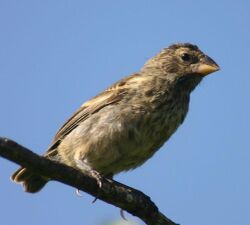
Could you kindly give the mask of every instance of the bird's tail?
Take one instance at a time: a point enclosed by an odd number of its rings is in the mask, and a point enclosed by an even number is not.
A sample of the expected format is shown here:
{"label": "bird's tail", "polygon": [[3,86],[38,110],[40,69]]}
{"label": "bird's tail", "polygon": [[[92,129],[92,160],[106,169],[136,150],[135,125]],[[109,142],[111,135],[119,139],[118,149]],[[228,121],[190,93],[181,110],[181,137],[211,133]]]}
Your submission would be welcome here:
{"label": "bird's tail", "polygon": [[30,193],[34,193],[40,191],[48,181],[49,180],[44,177],[40,177],[42,176],[33,173],[29,170],[25,168],[19,168],[11,177],[11,178],[14,182],[21,183],[22,183],[23,186],[25,191]]}

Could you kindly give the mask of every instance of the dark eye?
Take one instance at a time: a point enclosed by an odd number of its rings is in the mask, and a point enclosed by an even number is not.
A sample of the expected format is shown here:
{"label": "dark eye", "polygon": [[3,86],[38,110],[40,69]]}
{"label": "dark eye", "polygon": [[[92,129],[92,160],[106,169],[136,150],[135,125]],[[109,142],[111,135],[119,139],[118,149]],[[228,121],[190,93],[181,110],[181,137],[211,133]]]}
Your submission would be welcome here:
{"label": "dark eye", "polygon": [[188,53],[184,53],[181,55],[181,59],[184,61],[190,61],[191,58],[189,54]]}

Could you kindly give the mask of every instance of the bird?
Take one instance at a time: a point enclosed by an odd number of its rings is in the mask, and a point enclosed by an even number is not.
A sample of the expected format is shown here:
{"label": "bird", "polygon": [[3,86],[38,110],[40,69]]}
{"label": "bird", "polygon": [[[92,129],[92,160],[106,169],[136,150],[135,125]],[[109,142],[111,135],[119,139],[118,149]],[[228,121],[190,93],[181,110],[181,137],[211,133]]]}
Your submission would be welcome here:
{"label": "bird", "polygon": [[[99,94],[83,104],[64,124],[57,133],[47,151],[43,156],[49,159],[65,164],[78,170],[83,173],[93,175],[98,174],[107,178],[111,178],[118,173],[134,169],[140,166],[153,156],[171,136],[183,122],[187,114],[190,100],[190,94],[206,75],[210,74],[219,70],[220,68],[215,61],[200,50],[196,45],[188,43],[175,43],[166,48],[162,49],[157,55],[147,61],[139,71],[123,78]],[[41,190],[51,178],[41,176],[28,169],[21,167],[11,177],[12,181],[23,184],[24,191],[31,193],[35,193]]]}

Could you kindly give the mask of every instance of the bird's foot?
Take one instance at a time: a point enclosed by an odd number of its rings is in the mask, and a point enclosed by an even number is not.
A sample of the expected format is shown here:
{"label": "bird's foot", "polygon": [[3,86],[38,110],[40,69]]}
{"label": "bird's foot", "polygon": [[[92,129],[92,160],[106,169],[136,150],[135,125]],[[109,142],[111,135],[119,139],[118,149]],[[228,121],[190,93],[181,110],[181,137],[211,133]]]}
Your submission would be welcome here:
{"label": "bird's foot", "polygon": [[103,177],[102,176],[98,171],[91,169],[90,171],[90,175],[94,178],[95,178],[100,189],[102,188],[102,181]]}
{"label": "bird's foot", "polygon": [[91,177],[95,178],[100,189],[102,186],[102,177],[100,173],[92,168],[89,164],[86,159],[84,160],[76,160],[77,165],[79,169],[85,173],[88,173]]}
{"label": "bird's foot", "polygon": [[[93,178],[95,179],[99,188],[98,191],[97,195],[93,201],[92,202],[92,203],[96,202],[96,201],[98,198],[100,191],[101,187],[102,189],[102,184],[103,176],[97,171],[92,168],[88,163],[86,159],[84,160],[76,160],[76,161],[78,168],[80,168],[83,172],[88,174]],[[78,196],[80,194],[79,189],[77,192]]]}
{"label": "bird's foot", "polygon": [[95,170],[90,170],[90,175],[94,178],[95,178],[99,187],[99,189],[97,195],[92,202],[92,204],[96,202],[98,198],[100,193],[100,189],[102,188],[102,180],[103,178],[101,174]]}

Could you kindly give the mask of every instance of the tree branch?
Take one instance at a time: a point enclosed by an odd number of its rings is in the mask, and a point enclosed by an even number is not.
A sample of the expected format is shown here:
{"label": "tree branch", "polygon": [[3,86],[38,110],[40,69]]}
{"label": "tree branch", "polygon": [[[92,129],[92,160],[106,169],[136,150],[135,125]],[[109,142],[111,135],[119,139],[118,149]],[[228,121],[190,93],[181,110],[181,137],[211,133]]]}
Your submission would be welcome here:
{"label": "tree branch", "polygon": [[0,156],[18,164],[31,170],[38,174],[71,186],[87,193],[105,202],[127,211],[133,215],[138,217],[148,225],[178,225],[162,214],[148,196],[137,190],[112,180],[104,178],[102,180],[102,186],[100,189],[97,182],[93,177],[86,175],[71,167],[50,160],[36,154],[24,147],[9,139],[0,137]]}

